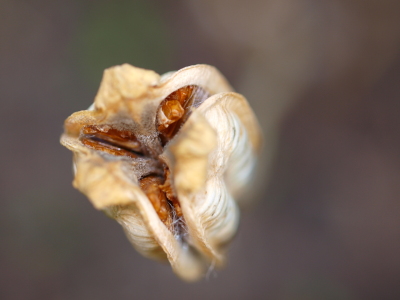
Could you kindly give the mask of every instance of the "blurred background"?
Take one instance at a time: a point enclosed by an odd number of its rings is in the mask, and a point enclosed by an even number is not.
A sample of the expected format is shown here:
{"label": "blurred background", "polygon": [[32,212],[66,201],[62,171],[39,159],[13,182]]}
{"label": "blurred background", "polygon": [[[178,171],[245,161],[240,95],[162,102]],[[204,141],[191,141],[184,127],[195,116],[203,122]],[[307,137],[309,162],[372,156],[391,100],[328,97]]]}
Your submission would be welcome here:
{"label": "blurred background", "polygon": [[[0,124],[1,128],[0,167],[0,299],[301,299],[400,299],[400,2],[396,0],[258,0],[146,1],[98,0],[0,0]],[[125,62],[162,73],[198,63],[213,64],[225,74],[236,90],[246,96],[263,126],[265,143],[251,205],[244,211],[239,233],[231,248],[228,265],[224,270],[210,272],[203,281],[192,284],[181,282],[167,266],[144,259],[132,248],[118,224],[94,209],[86,198],[72,187],[71,153],[58,143],[64,119],[74,112],[86,108],[92,103],[105,68]]]}

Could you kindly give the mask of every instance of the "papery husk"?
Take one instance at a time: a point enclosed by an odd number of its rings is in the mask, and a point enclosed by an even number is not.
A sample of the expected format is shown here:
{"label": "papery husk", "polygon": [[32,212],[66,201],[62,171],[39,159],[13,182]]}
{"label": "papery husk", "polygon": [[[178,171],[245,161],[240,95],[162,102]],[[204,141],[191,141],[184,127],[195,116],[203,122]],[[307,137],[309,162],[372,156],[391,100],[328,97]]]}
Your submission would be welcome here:
{"label": "papery husk", "polygon": [[[237,229],[239,218],[239,211],[235,198],[250,179],[250,172],[253,167],[260,141],[260,131],[256,120],[246,101],[241,95],[230,92],[232,89],[225,79],[215,68],[204,65],[194,66],[161,76],[152,71],[136,68],[129,65],[121,65],[106,70],[93,107],[89,110],[75,113],[65,121],[65,133],[61,139],[61,143],[74,152],[75,187],[85,194],[96,208],[102,210],[121,224],[128,238],[137,250],[145,256],[156,259],[169,261],[175,273],[184,280],[191,281],[201,278],[209,264],[221,265],[224,261],[226,244],[231,240]],[[172,231],[161,221],[149,200],[138,184],[138,177],[146,172],[146,161],[133,164],[130,160],[117,159],[86,147],[78,140],[81,127],[88,124],[113,124],[120,127],[122,123],[134,132],[140,141],[145,141],[155,153],[160,153],[160,159],[170,168],[174,185],[183,213],[187,234],[183,237]],[[189,85],[199,86],[212,96],[205,100],[191,115],[175,137],[162,150],[158,142],[155,122],[157,110],[161,102],[171,93],[180,88]]]}
{"label": "papery husk", "polygon": [[[194,112],[182,129],[179,136],[167,149],[174,158],[173,166],[175,185],[191,238],[191,243],[211,260],[216,266],[224,264],[226,245],[236,233],[239,220],[239,209],[233,197],[239,194],[251,178],[250,174],[255,162],[255,158],[260,146],[259,130],[253,114],[244,97],[235,93],[220,93],[209,98]],[[216,134],[216,145],[209,147],[211,138],[208,137],[208,125]],[[195,172],[192,162],[196,158]],[[199,177],[204,175],[204,179]],[[203,184],[199,184],[202,180]]]}

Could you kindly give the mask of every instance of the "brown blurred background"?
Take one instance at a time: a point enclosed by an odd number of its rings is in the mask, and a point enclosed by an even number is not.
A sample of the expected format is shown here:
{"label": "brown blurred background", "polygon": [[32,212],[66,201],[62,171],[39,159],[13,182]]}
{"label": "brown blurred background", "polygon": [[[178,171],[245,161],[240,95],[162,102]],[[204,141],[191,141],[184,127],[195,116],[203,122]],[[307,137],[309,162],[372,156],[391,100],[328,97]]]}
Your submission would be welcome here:
{"label": "brown blurred background", "polygon": [[[396,0],[250,0],[157,1],[53,0],[0,0],[0,124],[1,128],[0,167],[0,299],[314,299],[400,299],[400,1]],[[125,62],[162,73],[196,63],[213,64],[224,73],[238,91],[246,96],[258,116],[265,134],[265,145],[253,199],[254,204],[244,211],[240,231],[231,248],[229,264],[224,270],[209,273],[205,280],[194,284],[183,283],[173,275],[168,265],[161,265],[143,258],[131,247],[118,224],[94,209],[84,196],[72,188],[71,153],[58,143],[64,119],[73,112],[87,108],[92,103],[104,69]]]}

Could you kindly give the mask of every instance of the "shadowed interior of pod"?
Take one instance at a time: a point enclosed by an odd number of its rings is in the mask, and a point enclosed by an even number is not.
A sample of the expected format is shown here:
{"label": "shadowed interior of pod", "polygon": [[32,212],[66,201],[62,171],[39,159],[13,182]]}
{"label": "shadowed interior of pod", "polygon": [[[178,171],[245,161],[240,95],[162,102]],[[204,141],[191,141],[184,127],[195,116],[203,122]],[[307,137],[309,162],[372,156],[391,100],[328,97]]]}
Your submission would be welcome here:
{"label": "shadowed interior of pod", "polygon": [[[179,201],[173,186],[172,176],[168,167],[159,157],[160,153],[154,153],[145,142],[140,142],[128,125],[124,124],[98,124],[96,125],[86,125],[81,128],[79,140],[88,148],[132,162],[145,158],[149,160],[155,166],[152,170],[138,178],[140,187],[147,196],[161,221],[177,236],[182,238],[185,232],[185,223]],[[205,90],[198,86],[192,85],[188,85],[173,92],[164,99],[160,104],[157,111],[155,129],[158,134],[158,140],[163,149],[168,143],[177,134],[192,112],[192,110],[196,108],[207,99],[209,95]]]}

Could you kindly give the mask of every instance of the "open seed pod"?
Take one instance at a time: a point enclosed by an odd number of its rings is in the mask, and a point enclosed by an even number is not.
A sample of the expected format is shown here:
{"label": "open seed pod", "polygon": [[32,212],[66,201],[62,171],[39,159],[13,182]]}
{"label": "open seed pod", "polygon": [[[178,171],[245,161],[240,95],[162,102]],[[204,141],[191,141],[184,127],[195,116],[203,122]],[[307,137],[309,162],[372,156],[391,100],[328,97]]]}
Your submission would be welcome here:
{"label": "open seed pod", "polygon": [[199,279],[211,264],[217,266],[223,265],[227,245],[237,231],[239,212],[236,200],[250,179],[260,141],[260,131],[254,115],[244,97],[235,93],[225,79],[215,68],[205,65],[196,65],[160,76],[154,72],[125,64],[105,70],[103,79],[93,105],[87,110],[72,114],[65,122],[65,131],[61,138],[61,143],[73,152],[75,177],[73,185],[88,197],[96,208],[102,210],[121,224],[129,240],[138,251],[146,257],[169,261],[175,273],[183,279],[190,281]]}

